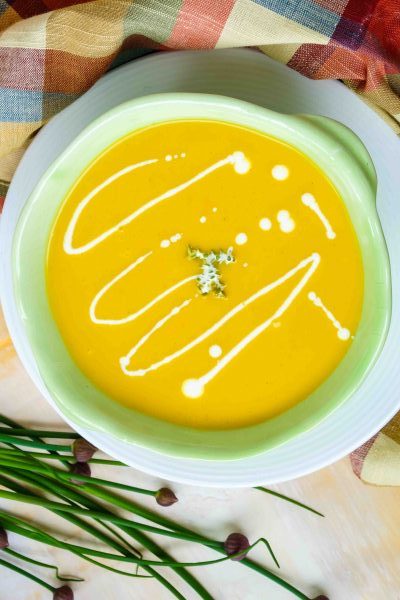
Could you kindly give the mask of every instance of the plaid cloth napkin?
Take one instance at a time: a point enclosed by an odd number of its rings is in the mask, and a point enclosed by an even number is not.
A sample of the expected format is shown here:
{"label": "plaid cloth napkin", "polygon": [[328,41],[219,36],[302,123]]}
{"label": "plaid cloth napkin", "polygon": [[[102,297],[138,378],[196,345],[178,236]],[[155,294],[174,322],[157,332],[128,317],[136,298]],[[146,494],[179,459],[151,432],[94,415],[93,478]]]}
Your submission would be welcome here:
{"label": "plaid cloth napkin", "polygon": [[[135,48],[159,50],[192,48],[201,49],[246,46],[258,47],[264,53],[309,77],[317,79],[331,78],[340,79],[374,108],[400,135],[400,0],[92,0],[0,0],[0,207],[4,200],[11,177],[25,149],[36,132],[46,121],[88,89],[115,61],[123,59],[125,53]],[[382,431],[352,454],[351,461],[355,473],[364,480],[374,484],[400,485],[400,413]]]}

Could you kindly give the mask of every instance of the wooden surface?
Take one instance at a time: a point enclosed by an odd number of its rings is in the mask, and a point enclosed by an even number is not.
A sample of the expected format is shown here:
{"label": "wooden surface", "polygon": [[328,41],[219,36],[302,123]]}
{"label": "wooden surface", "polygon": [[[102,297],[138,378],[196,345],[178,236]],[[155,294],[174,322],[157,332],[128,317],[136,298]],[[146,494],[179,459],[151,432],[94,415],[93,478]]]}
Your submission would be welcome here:
{"label": "wooden surface", "polygon": [[[215,538],[224,539],[231,531],[244,531],[252,541],[260,536],[268,537],[281,564],[281,574],[311,597],[323,592],[332,600],[400,600],[400,488],[377,488],[364,485],[351,473],[350,462],[346,459],[315,474],[275,487],[280,491],[312,505],[327,516],[323,519],[255,490],[203,489],[180,485],[172,485],[180,500],[172,508],[164,509],[166,515]],[[14,548],[40,560],[56,563],[63,572],[83,576],[86,582],[75,585],[75,599],[80,600],[162,600],[173,598],[151,579],[137,580],[109,573],[65,553],[11,535],[10,540]],[[0,322],[0,411],[28,425],[60,425],[60,419],[37,392],[19,362],[8,338],[4,324]],[[221,565],[192,569],[216,600],[287,600],[294,597],[238,563],[229,562]],[[36,585],[2,568],[0,591],[0,600],[46,600],[51,595]],[[72,527],[65,527],[60,519],[52,518],[43,510],[1,501],[1,506],[20,513],[27,519],[34,518],[73,542],[80,532]],[[165,483],[131,469],[95,467],[95,474],[128,482],[134,485],[156,489]],[[162,543],[176,558],[193,561],[216,557],[200,546],[188,546],[180,542],[166,539]],[[188,600],[196,600],[196,595],[182,585],[176,575],[169,578],[177,584]],[[262,548],[254,550],[253,556],[273,569],[271,562]],[[52,582],[52,575],[32,566],[32,571]],[[148,497],[145,503],[155,509],[155,501]]]}

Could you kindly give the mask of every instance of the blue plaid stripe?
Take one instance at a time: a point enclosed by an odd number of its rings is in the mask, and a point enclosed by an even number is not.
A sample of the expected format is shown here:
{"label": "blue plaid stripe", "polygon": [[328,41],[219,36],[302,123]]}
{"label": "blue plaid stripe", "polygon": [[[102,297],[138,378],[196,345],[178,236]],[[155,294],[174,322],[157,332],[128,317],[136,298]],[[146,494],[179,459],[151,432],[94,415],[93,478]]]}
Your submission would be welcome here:
{"label": "blue plaid stripe", "polygon": [[329,37],[331,37],[335,30],[340,19],[340,15],[327,9],[311,0],[253,0],[254,2],[289,19]]}
{"label": "blue plaid stripe", "polygon": [[4,13],[9,7],[9,3],[4,0],[0,0],[0,15]]}
{"label": "blue plaid stripe", "polygon": [[68,94],[36,91],[8,89],[2,88],[0,91],[0,121],[9,122],[40,122],[51,117],[57,112],[64,108],[77,98],[79,94]]}
{"label": "blue plaid stripe", "polygon": [[0,89],[0,120],[6,122],[33,122],[42,120],[42,103],[43,93],[40,91],[33,91],[9,89]]}

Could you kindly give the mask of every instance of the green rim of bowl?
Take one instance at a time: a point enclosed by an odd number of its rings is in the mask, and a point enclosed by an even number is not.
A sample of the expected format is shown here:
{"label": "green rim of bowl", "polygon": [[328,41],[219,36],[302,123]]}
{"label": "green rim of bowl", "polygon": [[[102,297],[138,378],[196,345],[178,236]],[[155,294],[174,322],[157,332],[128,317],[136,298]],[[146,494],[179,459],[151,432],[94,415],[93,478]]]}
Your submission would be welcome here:
{"label": "green rim of bowl", "polygon": [[[13,273],[15,298],[39,372],[51,397],[63,415],[81,427],[106,433],[123,441],[147,447],[162,453],[181,457],[213,460],[236,459],[266,451],[304,432],[318,423],[349,398],[366,376],[380,353],[386,338],[391,315],[391,292],[389,259],[375,204],[376,190],[376,176],[372,162],[363,144],[349,129],[334,121],[323,117],[279,114],[243,101],[221,96],[177,93],[152,95],[127,102],[106,113],[89,125],[55,161],[44,175],[27,201],[15,231],[13,243]],[[202,430],[174,425],[126,408],[109,398],[89,381],[71,359],[52,316],[46,292],[45,263],[49,235],[59,208],[68,191],[85,168],[112,143],[133,131],[162,122],[185,119],[202,119],[222,121],[246,127],[279,139],[300,150],[323,170],[335,186],[345,203],[360,243],[365,276],[363,309],[357,334],[348,352],[333,373],[305,400],[279,416],[256,425],[230,430]]]}

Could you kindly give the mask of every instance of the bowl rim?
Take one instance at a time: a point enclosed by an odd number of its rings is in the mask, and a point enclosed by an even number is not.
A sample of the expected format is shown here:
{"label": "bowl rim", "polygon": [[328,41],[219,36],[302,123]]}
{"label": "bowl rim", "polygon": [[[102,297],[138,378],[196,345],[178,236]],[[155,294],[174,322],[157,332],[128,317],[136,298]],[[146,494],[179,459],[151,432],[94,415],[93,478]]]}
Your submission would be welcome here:
{"label": "bowl rim", "polygon": [[[390,267],[385,243],[375,205],[376,182],[372,163],[363,145],[355,135],[342,125],[325,117],[283,115],[241,100],[209,94],[167,93],[143,97],[123,103],[102,115],[85,128],[54,162],[42,177],[30,196],[21,215],[14,235],[13,252],[14,292],[39,371],[51,397],[69,419],[86,428],[102,431],[114,437],[168,454],[187,458],[222,459],[235,459],[263,452],[282,443],[317,424],[350,396],[361,383],[378,357],[386,338],[390,321]],[[98,151],[98,144],[92,151],[92,157],[79,172],[83,171],[98,154],[124,135],[161,122],[189,118],[214,120],[237,124],[277,138],[302,151],[327,173],[337,189],[339,181],[347,185],[360,201],[357,206],[365,211],[372,235],[377,269],[380,275],[380,309],[374,322],[378,334],[374,340],[374,347],[361,373],[357,373],[346,394],[334,403],[322,406],[307,417],[304,405],[308,399],[286,412],[286,416],[298,409],[298,424],[283,427],[276,423],[282,415],[269,420],[270,426],[274,421],[273,436],[265,435],[265,423],[229,430],[200,430],[170,424],[117,405],[123,412],[122,424],[120,409],[116,415],[114,400],[107,411],[90,415],[87,410],[72,408],[65,399],[68,394],[65,379],[57,369],[51,375],[45,354],[40,349],[43,337],[32,324],[34,313],[31,306],[26,300],[27,285],[21,281],[27,256],[22,249],[24,236],[29,228],[32,211],[51,180],[57,179],[57,173],[65,173],[65,163],[72,160],[78,148],[82,154],[82,143],[93,145],[93,136],[97,136],[107,128],[107,135],[115,138]],[[149,420],[163,430],[162,434],[148,436]],[[237,444],[238,436],[252,439],[253,443]],[[124,134],[116,126],[116,121],[126,129]],[[336,156],[337,163],[332,165],[331,154]],[[136,423],[135,429],[131,427],[134,414]],[[141,112],[148,124],[138,118]],[[179,441],[179,436],[184,430],[187,434]],[[340,193],[348,208],[344,194]]]}

